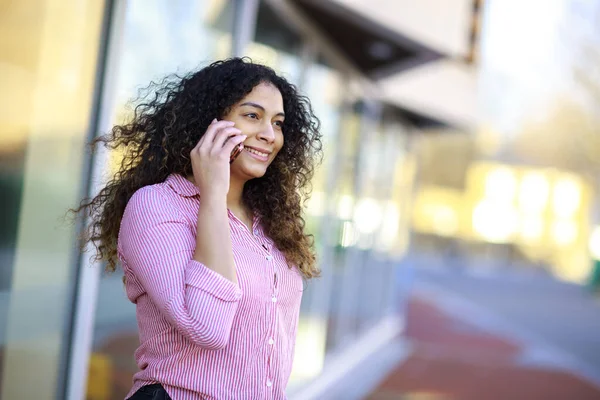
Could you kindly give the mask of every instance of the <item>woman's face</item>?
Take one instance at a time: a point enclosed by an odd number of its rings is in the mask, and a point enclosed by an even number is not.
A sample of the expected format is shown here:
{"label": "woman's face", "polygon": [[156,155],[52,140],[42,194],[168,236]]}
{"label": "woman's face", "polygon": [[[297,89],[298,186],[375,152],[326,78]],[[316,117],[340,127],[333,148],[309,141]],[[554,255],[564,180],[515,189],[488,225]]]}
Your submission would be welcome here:
{"label": "woman's face", "polygon": [[237,178],[246,181],[250,179],[262,177],[270,164],[283,146],[284,140],[282,128],[285,117],[284,112],[282,95],[276,87],[269,83],[260,83],[245,97],[231,108],[229,112],[222,119],[235,122],[235,127],[241,130],[248,137],[244,142],[244,149],[231,165],[231,174]]}

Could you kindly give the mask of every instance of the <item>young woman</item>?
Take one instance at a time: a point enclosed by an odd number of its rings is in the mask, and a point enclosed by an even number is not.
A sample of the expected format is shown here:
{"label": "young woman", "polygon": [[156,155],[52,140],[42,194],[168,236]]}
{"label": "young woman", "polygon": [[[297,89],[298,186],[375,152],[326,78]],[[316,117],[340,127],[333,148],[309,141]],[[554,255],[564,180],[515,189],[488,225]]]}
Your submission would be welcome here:
{"label": "young woman", "polygon": [[[96,197],[81,207],[93,217],[87,239],[97,245],[99,259],[107,260],[108,269],[114,271],[119,260],[124,272],[127,296],[136,306],[140,343],[135,355],[139,368],[127,399],[153,399],[193,400],[208,399],[285,399],[285,388],[291,371],[303,280],[317,275],[311,237],[304,233],[300,191],[306,189],[313,171],[313,162],[321,149],[319,125],[307,98],[299,95],[296,88],[269,68],[243,59],[236,58],[215,63],[191,75],[152,86],[151,96],[137,106],[131,123],[114,127],[111,133],[97,140],[113,148],[124,148],[125,155],[118,171]],[[230,164],[230,155],[238,146],[244,150]]]}

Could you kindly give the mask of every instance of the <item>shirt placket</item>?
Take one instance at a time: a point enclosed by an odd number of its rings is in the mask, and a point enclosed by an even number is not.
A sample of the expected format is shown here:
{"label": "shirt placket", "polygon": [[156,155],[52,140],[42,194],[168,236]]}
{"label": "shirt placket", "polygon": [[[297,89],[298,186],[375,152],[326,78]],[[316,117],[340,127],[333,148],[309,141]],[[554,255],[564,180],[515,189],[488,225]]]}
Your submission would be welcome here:
{"label": "shirt placket", "polygon": [[269,316],[270,323],[268,335],[266,356],[267,354],[267,362],[266,379],[265,384],[267,388],[268,397],[272,397],[272,393],[274,375],[273,360],[276,344],[276,330],[278,315],[278,310],[277,306],[278,300],[278,277],[274,259],[272,252],[272,246],[267,245],[258,228],[258,223],[256,219],[253,222],[252,230],[248,231],[247,227],[236,216],[231,213],[233,219],[250,237],[251,242],[255,244],[268,263],[267,267],[272,279],[270,279],[270,297]]}
{"label": "shirt placket", "polygon": [[271,299],[269,310],[270,323],[268,335],[267,345],[267,363],[266,380],[265,384],[269,392],[269,397],[272,397],[272,388],[274,384],[274,373],[273,360],[276,344],[276,330],[278,315],[278,279],[277,271],[274,258],[272,252],[272,247],[267,246],[264,240],[261,240],[261,236],[256,224],[253,229],[254,240],[261,242],[259,244],[268,264],[267,267],[271,276],[270,295]]}
{"label": "shirt placket", "polygon": [[276,342],[275,344],[278,313],[278,309],[277,305],[279,300],[278,297],[278,277],[274,261],[271,254],[268,259],[273,278],[271,289],[271,314],[272,312],[271,325],[269,330],[268,349],[267,372],[267,385],[270,389],[272,387],[274,375],[273,358],[275,352]]}

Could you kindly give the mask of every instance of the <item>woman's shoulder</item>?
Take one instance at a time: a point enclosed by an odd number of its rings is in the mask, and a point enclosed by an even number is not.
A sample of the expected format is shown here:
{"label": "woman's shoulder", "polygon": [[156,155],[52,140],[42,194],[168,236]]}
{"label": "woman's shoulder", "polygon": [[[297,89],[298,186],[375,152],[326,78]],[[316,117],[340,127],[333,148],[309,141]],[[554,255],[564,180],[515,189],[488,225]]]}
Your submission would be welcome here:
{"label": "woman's shoulder", "polygon": [[177,195],[168,184],[167,181],[145,186],[135,191],[129,200],[126,207],[125,214],[135,213],[136,214],[153,214],[158,213],[163,214],[174,213],[178,213],[177,200]]}

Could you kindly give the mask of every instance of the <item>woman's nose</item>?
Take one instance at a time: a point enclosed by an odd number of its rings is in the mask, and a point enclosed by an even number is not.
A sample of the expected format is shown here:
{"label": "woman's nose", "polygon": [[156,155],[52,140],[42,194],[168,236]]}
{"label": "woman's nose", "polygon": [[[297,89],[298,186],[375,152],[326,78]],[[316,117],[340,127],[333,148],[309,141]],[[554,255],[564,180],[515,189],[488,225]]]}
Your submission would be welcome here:
{"label": "woman's nose", "polygon": [[266,126],[261,129],[257,136],[258,136],[259,140],[262,140],[268,143],[272,143],[275,139],[275,133],[273,128],[271,124],[266,124]]}

